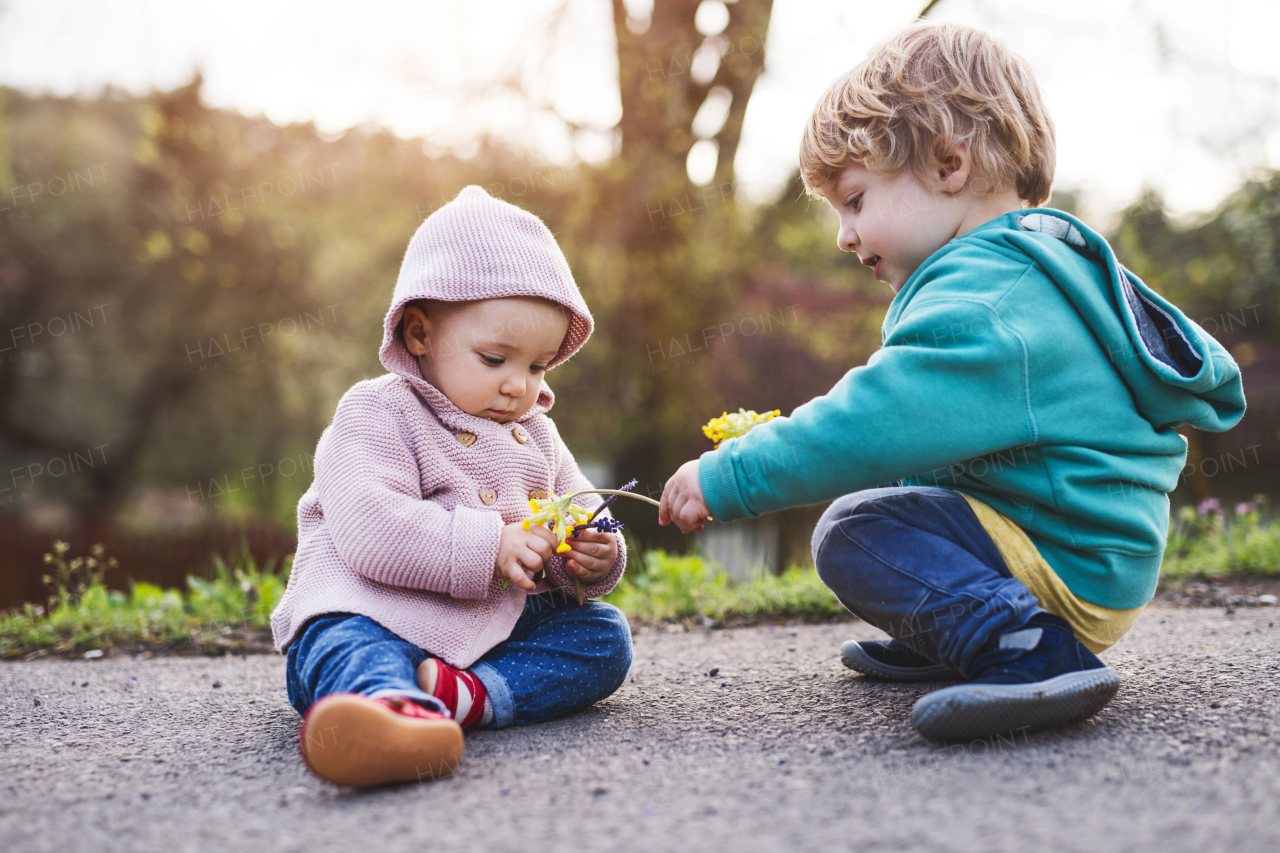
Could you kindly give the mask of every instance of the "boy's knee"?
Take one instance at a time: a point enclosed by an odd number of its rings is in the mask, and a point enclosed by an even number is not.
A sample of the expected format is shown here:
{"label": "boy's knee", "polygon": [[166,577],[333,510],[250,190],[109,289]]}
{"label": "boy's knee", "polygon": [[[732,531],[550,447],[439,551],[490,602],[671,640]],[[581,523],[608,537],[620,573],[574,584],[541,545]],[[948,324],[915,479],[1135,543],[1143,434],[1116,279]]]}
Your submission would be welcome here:
{"label": "boy's knee", "polygon": [[855,495],[847,495],[833,502],[824,512],[815,526],[811,539],[811,555],[820,576],[822,575],[821,559],[823,543],[831,529],[848,514],[848,509],[842,504]]}
{"label": "boy's knee", "polygon": [[[830,540],[831,535],[846,536],[849,530],[858,527],[858,521],[850,522],[873,496],[869,493],[879,490],[870,490],[847,495],[836,500],[824,513],[815,527],[811,545],[813,561],[819,577],[829,586],[842,574],[846,562],[839,547],[831,547],[836,543]],[[838,533],[836,528],[843,528],[844,532]]]}
{"label": "boy's knee", "polygon": [[857,514],[864,504],[890,493],[888,489],[879,488],[866,490],[848,494],[836,499],[824,512],[815,526],[811,542],[811,551],[816,567],[818,563],[822,545],[828,533],[843,521]]}
{"label": "boy's knee", "polygon": [[815,528],[815,534],[828,528],[856,512],[857,508],[867,500],[865,491],[845,495],[837,499],[824,511]]}
{"label": "boy's knee", "polygon": [[832,576],[837,560],[833,559],[829,549],[823,547],[825,540],[825,530],[821,539],[815,535],[812,556],[816,572],[824,584],[830,587]]}

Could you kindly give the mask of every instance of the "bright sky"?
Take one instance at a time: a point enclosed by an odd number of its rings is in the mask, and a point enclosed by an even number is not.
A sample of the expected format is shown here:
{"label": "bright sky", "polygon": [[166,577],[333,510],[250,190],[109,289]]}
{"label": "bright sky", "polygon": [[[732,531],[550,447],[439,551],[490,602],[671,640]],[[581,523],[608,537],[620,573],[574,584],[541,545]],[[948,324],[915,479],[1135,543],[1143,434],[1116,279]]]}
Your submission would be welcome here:
{"label": "bright sky", "polygon": [[[425,139],[428,151],[452,147],[464,153],[479,131],[488,130],[556,161],[607,157],[611,143],[606,133],[569,134],[561,121],[498,84],[503,76],[523,76],[536,99],[571,119],[606,130],[619,118],[616,67],[608,0],[498,0],[473,4],[444,0],[218,0],[8,0],[0,11],[0,82],[30,91],[93,94],[108,84],[138,92],[181,85],[198,65],[205,75],[207,101],[280,122],[313,121],[326,133],[369,122]],[[1058,187],[1084,190],[1087,208],[1103,216],[1131,200],[1145,184],[1162,190],[1176,211],[1205,210],[1215,206],[1249,168],[1280,167],[1280,53],[1272,41],[1280,26],[1280,4],[1270,0],[1129,0],[1075,0],[1068,4],[1010,0],[942,0],[933,17],[958,19],[994,32],[1031,61],[1046,92],[1059,138]],[[878,37],[911,19],[922,0],[775,0],[766,65],[748,112],[736,168],[748,195],[765,199],[794,167],[800,128],[815,99],[835,76],[855,64]],[[718,0],[707,0],[703,21],[715,26]],[[647,0],[628,0],[628,9],[643,17]]]}

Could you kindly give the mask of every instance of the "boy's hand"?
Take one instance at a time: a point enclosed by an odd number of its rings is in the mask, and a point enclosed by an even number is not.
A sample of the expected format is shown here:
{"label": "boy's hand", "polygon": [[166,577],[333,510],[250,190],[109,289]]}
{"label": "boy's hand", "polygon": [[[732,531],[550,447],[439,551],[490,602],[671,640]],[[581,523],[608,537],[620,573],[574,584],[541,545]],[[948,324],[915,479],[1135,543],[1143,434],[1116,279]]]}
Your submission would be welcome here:
{"label": "boy's hand", "polygon": [[610,571],[617,557],[618,547],[615,535],[588,529],[568,538],[567,543],[571,546],[571,550],[563,554],[567,571],[585,585],[597,582]]}
{"label": "boy's hand", "polygon": [[667,482],[660,501],[659,514],[659,524],[665,526],[674,521],[682,533],[701,532],[711,512],[704,499],[699,477],[698,459],[684,463]]}
{"label": "boy's hand", "polygon": [[543,569],[543,563],[553,555],[558,542],[550,530],[542,526],[531,526],[531,530],[525,530],[518,522],[502,527],[498,554],[495,561],[494,578],[506,578],[526,591],[532,591],[537,587],[532,576]]}

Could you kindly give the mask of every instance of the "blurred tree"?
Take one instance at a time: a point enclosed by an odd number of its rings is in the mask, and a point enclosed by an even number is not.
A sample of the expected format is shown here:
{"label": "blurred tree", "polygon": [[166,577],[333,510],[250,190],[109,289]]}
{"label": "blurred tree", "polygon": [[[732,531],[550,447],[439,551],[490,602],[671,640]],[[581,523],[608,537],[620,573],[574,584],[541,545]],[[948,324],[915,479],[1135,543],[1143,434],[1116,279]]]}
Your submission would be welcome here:
{"label": "blurred tree", "polygon": [[13,187],[13,177],[10,166],[8,136],[5,129],[5,122],[7,88],[0,84],[0,186]]}
{"label": "blurred tree", "polygon": [[[1191,225],[1172,222],[1159,195],[1148,192],[1125,210],[1115,239],[1126,265],[1184,310],[1230,346],[1252,337],[1280,338],[1280,317],[1274,308],[1280,299],[1280,171],[1274,171],[1246,183],[1224,201],[1218,211]],[[1243,309],[1249,317],[1246,321],[1239,316]]]}
{"label": "blurred tree", "polygon": [[621,136],[621,152],[606,173],[598,239],[607,244],[636,248],[656,244],[650,209],[697,190],[688,178],[686,162],[696,140],[694,121],[701,109],[724,112],[723,124],[709,137],[719,149],[712,186],[733,185],[733,165],[748,101],[765,63],[765,41],[774,0],[740,0],[728,7],[728,21],[722,32],[703,37],[696,28],[696,17],[703,0],[655,0],[648,22],[630,18],[622,0],[612,0],[614,32],[617,46],[622,116],[616,128]]}
{"label": "blurred tree", "polygon": [[[22,130],[36,136],[16,150],[15,170],[21,177],[22,221],[0,234],[0,260],[6,272],[0,323],[26,334],[9,335],[21,358],[0,373],[0,433],[10,449],[43,466],[42,459],[67,458],[82,476],[57,483],[84,483],[74,499],[82,512],[102,526],[137,480],[139,465],[168,413],[188,403],[189,392],[226,350],[235,348],[234,338],[203,337],[207,330],[236,334],[234,291],[272,313],[297,311],[300,276],[296,250],[281,248],[279,226],[243,212],[232,187],[252,186],[215,117],[199,103],[200,78],[147,104],[105,103],[95,130],[108,130],[104,145],[89,134],[67,137],[43,122],[50,110]],[[99,464],[76,467],[74,454],[101,447]],[[46,472],[44,485],[56,485]]]}

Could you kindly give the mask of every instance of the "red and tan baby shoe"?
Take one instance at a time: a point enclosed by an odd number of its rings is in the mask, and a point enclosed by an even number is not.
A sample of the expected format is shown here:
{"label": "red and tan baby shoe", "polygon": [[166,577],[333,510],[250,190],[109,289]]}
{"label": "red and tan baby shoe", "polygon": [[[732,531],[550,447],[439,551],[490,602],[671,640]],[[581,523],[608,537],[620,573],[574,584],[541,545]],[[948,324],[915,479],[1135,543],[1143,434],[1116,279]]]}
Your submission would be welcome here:
{"label": "red and tan baby shoe", "polygon": [[418,682],[421,689],[439,699],[452,714],[454,719],[465,729],[478,724],[486,724],[492,721],[493,712],[489,702],[486,689],[478,677],[469,671],[456,669],[438,658],[428,658],[418,668]]}
{"label": "red and tan baby shoe", "polygon": [[392,697],[373,699],[359,694],[332,694],[315,703],[305,716],[300,731],[300,748],[307,767],[318,776],[333,783],[356,787],[367,787],[399,782],[424,781],[449,774],[457,767],[463,752],[462,727],[443,714],[426,709],[409,700]]}

